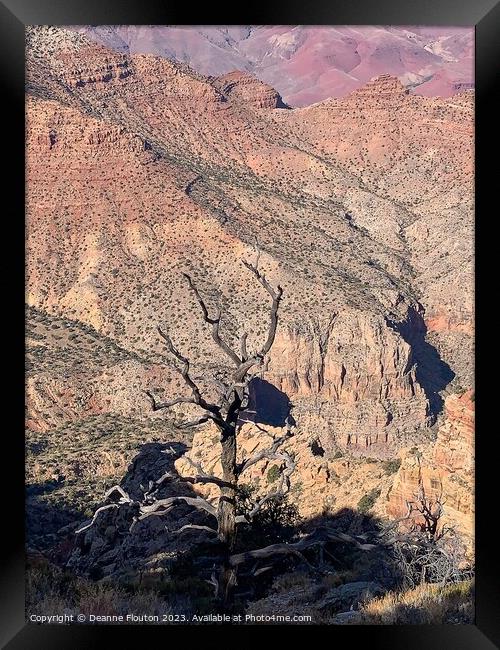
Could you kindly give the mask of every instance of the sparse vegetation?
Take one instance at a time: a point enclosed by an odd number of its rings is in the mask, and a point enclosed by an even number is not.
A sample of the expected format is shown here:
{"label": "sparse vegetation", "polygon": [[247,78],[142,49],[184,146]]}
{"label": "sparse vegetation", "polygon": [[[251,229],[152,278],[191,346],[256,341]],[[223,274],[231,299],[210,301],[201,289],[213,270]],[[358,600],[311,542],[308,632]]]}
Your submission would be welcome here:
{"label": "sparse vegetation", "polygon": [[390,592],[381,597],[370,600],[361,607],[360,623],[371,625],[415,625],[428,624],[432,625],[453,624],[474,624],[474,589],[471,580],[459,583],[444,585],[424,583],[406,591]]}
{"label": "sparse vegetation", "polygon": [[392,459],[394,460],[385,461],[383,464],[383,468],[386,475],[390,475],[394,474],[399,470],[401,463],[401,459]]}
{"label": "sparse vegetation", "polygon": [[273,465],[268,469],[267,474],[267,480],[269,483],[273,483],[277,480],[278,480],[281,474],[279,467],[277,465]]}
{"label": "sparse vegetation", "polygon": [[372,508],[380,495],[380,489],[374,488],[368,493],[363,496],[359,501],[357,506],[359,513],[365,514],[369,512]]}
{"label": "sparse vegetation", "polygon": [[[349,98],[291,111],[258,108],[260,85],[222,87],[222,81],[197,74],[183,64],[152,57],[135,57],[94,48],[79,34],[53,27],[27,28],[27,300],[27,393],[26,480],[28,546],[48,553],[59,565],[83,556],[95,547],[99,558],[84,579],[38,559],[30,568],[28,586],[30,611],[162,612],[211,611],[214,590],[234,589],[241,610],[269,597],[273,605],[312,609],[316,620],[337,623],[337,614],[357,615],[358,601],[331,605],[333,589],[370,577],[386,595],[361,605],[363,622],[466,622],[471,614],[470,566],[456,537],[452,563],[445,556],[433,509],[420,511],[422,530],[405,530],[400,544],[388,545],[383,554],[359,547],[379,534],[381,505],[392,509],[399,449],[410,447],[408,466],[428,459],[439,425],[429,429],[429,395],[443,374],[432,370],[434,352],[457,376],[438,392],[463,394],[472,382],[472,239],[473,200],[473,92],[444,100],[402,95],[383,79]],[[123,514],[123,528],[105,520],[96,540],[79,535],[76,551],[74,530],[91,521],[109,488],[117,484],[125,495],[138,458],[148,445],[158,445],[163,460],[170,444],[189,451],[195,428],[186,425],[201,403],[185,405],[189,389],[172,365],[182,361],[165,349],[155,327],[165,327],[190,364],[190,375],[210,402],[220,406],[227,358],[201,320],[180,274],[189,273],[212,316],[220,306],[223,338],[231,350],[243,350],[240,334],[245,330],[247,350],[258,350],[269,328],[260,284],[249,282],[243,264],[256,237],[271,287],[284,286],[278,330],[279,346],[261,375],[272,378],[294,402],[306,442],[297,452],[285,446],[255,466],[251,489],[238,483],[242,460],[238,455],[225,465],[225,506],[194,516],[192,528],[177,532],[194,513],[183,503],[178,521],[160,516],[133,524],[151,527],[144,548],[129,539],[136,505],[151,507],[156,498],[179,496],[181,480],[172,467],[172,493],[155,492],[150,484],[165,475],[138,477],[124,507],[116,490],[104,503]],[[247,556],[236,586],[230,570],[222,578],[212,567],[226,567],[229,555],[275,544],[300,544],[291,555],[269,562]],[[220,450],[231,436],[209,409],[207,448]],[[156,405],[180,395],[183,403],[168,414],[147,411],[146,388]],[[470,477],[460,470],[444,482],[451,491],[470,493]],[[301,546],[316,529],[354,537],[315,539],[315,546]],[[425,325],[424,362],[411,335]],[[416,304],[425,308],[426,322],[413,323],[409,315]],[[298,515],[312,493],[315,497],[310,522]],[[192,490],[199,505],[208,470]],[[298,469],[283,492],[283,472],[296,465]],[[189,456],[204,469],[200,446]],[[246,407],[235,402],[232,427]],[[248,399],[236,380],[229,393]],[[235,535],[234,509],[244,520]],[[433,476],[429,488],[439,490],[443,485]],[[284,433],[273,429],[270,446]],[[198,545],[204,533],[211,537],[205,546]],[[119,572],[129,562],[129,579]],[[112,558],[112,544],[123,556]]]}

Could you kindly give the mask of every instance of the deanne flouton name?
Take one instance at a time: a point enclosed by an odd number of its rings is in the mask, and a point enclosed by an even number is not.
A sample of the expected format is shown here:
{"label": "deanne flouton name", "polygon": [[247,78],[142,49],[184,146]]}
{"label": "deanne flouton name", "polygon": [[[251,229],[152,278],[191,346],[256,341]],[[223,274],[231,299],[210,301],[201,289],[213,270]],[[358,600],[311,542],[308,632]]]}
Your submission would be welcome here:
{"label": "deanne flouton name", "polygon": [[[121,615],[98,615],[90,614],[88,618],[88,622],[99,622],[103,623],[120,622],[160,622],[160,616],[156,615],[141,615],[129,614],[125,616]],[[226,614],[220,614],[198,615],[194,614],[188,619],[192,622],[224,622],[233,621],[236,617]],[[183,616],[179,617],[168,616],[169,619],[178,618],[183,621],[187,621],[187,617]],[[168,617],[162,617],[164,620]]]}
{"label": "deanne flouton name", "polygon": [[90,614],[88,617],[88,622],[102,622],[106,623],[111,622],[159,622],[161,618],[157,615],[137,615],[133,614],[123,615],[98,615]]}

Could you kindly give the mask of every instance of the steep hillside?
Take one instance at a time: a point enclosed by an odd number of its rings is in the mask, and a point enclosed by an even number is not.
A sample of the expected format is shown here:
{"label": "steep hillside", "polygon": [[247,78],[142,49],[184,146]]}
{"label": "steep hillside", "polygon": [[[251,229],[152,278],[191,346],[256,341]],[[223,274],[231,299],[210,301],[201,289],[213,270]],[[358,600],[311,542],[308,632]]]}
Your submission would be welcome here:
{"label": "steep hillside", "polygon": [[[413,441],[424,444],[435,435],[432,426],[442,415],[445,393],[472,386],[472,142],[473,94],[471,90],[444,100],[411,95],[396,78],[384,74],[342,99],[332,99],[301,109],[289,109],[275,89],[246,72],[205,77],[180,63],[155,56],[110,50],[73,31],[40,27],[27,30],[27,210],[28,232],[27,297],[32,313],[27,427],[39,433],[63,432],[92,416],[124,417],[141,420],[149,407],[142,390],[155,386],[173,398],[182,388],[169,370],[156,326],[167,328],[179,348],[192,359],[196,375],[207,375],[223,363],[181,274],[189,270],[212,309],[219,304],[223,310],[222,330],[235,346],[242,331],[247,331],[250,350],[257,346],[267,327],[267,296],[242,264],[260,252],[260,264],[272,282],[283,285],[284,295],[277,336],[263,380],[290,399],[301,434],[300,446],[315,439],[332,461],[336,452],[387,460]],[[322,471],[318,458],[307,458],[306,471]],[[379,467],[369,475],[374,483],[386,474]],[[360,497],[345,493],[347,505]]]}

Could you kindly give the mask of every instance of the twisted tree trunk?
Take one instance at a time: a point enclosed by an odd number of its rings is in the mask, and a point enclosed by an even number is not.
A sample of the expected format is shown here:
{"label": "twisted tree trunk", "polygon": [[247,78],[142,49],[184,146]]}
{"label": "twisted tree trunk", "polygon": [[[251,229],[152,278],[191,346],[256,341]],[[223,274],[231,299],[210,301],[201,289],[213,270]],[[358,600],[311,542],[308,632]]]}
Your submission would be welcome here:
{"label": "twisted tree trunk", "polygon": [[236,578],[234,569],[230,565],[230,557],[234,548],[236,539],[236,486],[238,477],[236,463],[236,429],[234,428],[232,433],[221,438],[222,451],[221,460],[223,480],[230,485],[221,488],[217,512],[218,530],[218,536],[224,547],[224,558],[219,577],[216,597],[226,606],[229,602],[232,586],[235,582]]}
{"label": "twisted tree trunk", "polygon": [[[222,480],[202,473],[193,482],[212,482],[220,487],[219,501],[215,515],[217,519],[217,535],[223,547],[224,559],[218,577],[212,575],[218,601],[223,605],[228,604],[232,587],[236,582],[236,568],[229,562],[236,543],[237,525],[242,518],[246,523],[248,518],[237,516],[236,509],[238,494],[238,479],[246,466],[237,464],[237,434],[239,414],[247,405],[249,383],[252,378],[251,370],[261,367],[274,342],[278,323],[278,311],[283,292],[280,285],[275,290],[258,268],[259,250],[256,265],[243,261],[244,266],[250,270],[272,299],[267,337],[261,348],[250,355],[247,348],[247,333],[243,332],[240,338],[240,350],[238,354],[222,337],[220,329],[222,313],[218,306],[212,317],[203,298],[189,275],[183,274],[202,311],[204,321],[211,326],[212,336],[215,342],[231,361],[233,367],[226,381],[217,381],[221,396],[217,403],[211,403],[204,398],[200,388],[190,374],[190,361],[177,350],[168,334],[158,327],[158,331],[169,351],[176,359],[179,364],[174,366],[191,392],[190,396],[180,396],[165,402],[158,402],[150,391],[145,391],[155,411],[183,403],[193,404],[202,409],[204,415],[195,420],[181,424],[181,428],[200,425],[211,420],[220,431]],[[251,512],[257,512],[265,501],[263,498]],[[285,484],[289,486],[287,474]]]}
{"label": "twisted tree trunk", "polygon": [[224,558],[219,577],[216,596],[225,606],[230,602],[231,588],[236,582],[236,573],[229,561],[235,546],[237,530],[236,518],[237,486],[240,473],[240,469],[237,464],[237,429],[239,416],[245,396],[245,387],[238,387],[234,389],[232,403],[228,411],[226,421],[227,429],[221,432],[221,457],[222,477],[225,484],[221,489],[217,512],[218,530],[218,536],[224,547]]}

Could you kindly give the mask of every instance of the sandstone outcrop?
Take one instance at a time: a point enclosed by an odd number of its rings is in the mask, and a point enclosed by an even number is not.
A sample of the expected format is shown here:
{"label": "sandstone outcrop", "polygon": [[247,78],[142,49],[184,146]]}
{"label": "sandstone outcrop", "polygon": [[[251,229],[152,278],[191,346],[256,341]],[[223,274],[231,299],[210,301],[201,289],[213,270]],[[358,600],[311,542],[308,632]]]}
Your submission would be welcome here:
{"label": "sandstone outcrop", "polygon": [[468,391],[460,395],[454,394],[446,398],[444,418],[439,428],[435,443],[421,452],[417,447],[402,452],[402,462],[390,494],[387,509],[389,515],[396,517],[404,516],[406,510],[406,500],[413,500],[421,483],[427,496],[432,499],[441,498],[444,510],[442,525],[454,526],[467,536],[470,545],[473,541],[474,520],[474,392]]}
{"label": "sandstone outcrop", "polygon": [[216,78],[215,82],[225,96],[230,96],[231,99],[236,98],[253,107],[267,109],[284,108],[285,106],[278,92],[269,85],[262,82],[252,75],[238,71],[234,71],[220,77]]}

